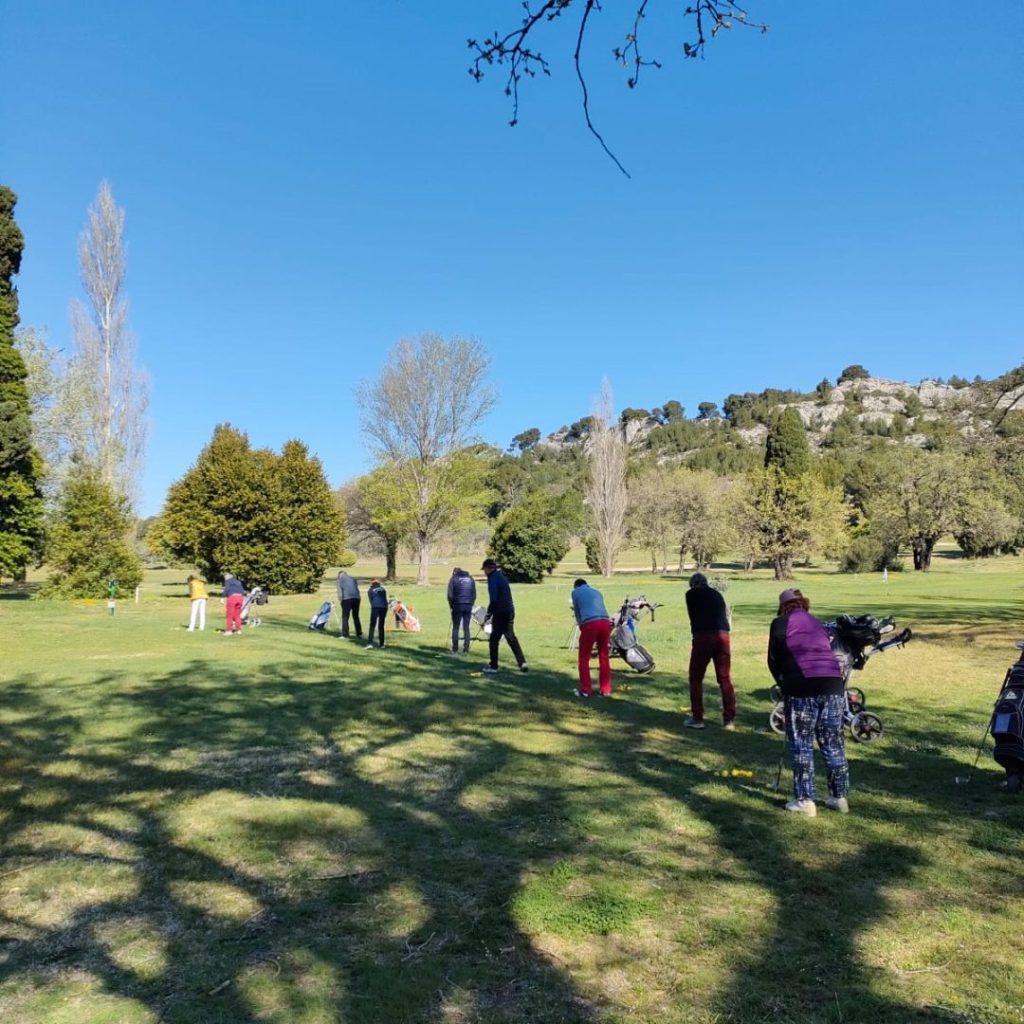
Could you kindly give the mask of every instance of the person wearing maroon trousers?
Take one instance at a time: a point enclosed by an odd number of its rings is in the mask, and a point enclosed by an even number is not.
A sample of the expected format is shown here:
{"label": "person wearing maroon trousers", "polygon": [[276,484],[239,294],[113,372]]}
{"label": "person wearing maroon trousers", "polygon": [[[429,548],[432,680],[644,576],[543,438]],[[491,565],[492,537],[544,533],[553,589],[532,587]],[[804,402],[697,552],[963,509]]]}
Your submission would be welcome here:
{"label": "person wearing maroon trousers", "polygon": [[724,598],[718,591],[709,586],[705,576],[698,572],[690,578],[690,588],[686,594],[686,605],[691,626],[692,644],[689,665],[690,716],[683,723],[687,728],[704,729],[703,681],[709,662],[713,662],[718,685],[721,689],[724,729],[731,731],[735,728],[736,706],[735,692],[731,678],[731,650],[729,617]]}
{"label": "person wearing maroon trousers", "polygon": [[573,611],[580,629],[578,656],[579,687],[572,692],[578,697],[586,698],[592,695],[590,660],[593,649],[597,647],[599,662],[599,687],[601,696],[611,697],[610,639],[611,623],[601,593],[587,584],[584,579],[576,579],[571,597]]}
{"label": "person wearing maroon trousers", "polygon": [[239,635],[242,629],[241,614],[245,591],[240,582],[232,573],[226,573],[224,579],[224,586],[222,592],[226,607],[226,625],[224,635]]}

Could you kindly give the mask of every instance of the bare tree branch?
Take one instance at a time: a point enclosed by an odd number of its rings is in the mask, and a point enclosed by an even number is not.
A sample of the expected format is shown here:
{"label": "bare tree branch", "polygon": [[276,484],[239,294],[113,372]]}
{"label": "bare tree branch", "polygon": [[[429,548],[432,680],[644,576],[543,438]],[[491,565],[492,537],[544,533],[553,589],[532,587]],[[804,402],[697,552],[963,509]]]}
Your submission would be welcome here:
{"label": "bare tree branch", "polygon": [[[575,71],[581,87],[583,111],[587,127],[616,166],[629,178],[628,172],[610,149],[593,123],[589,106],[589,92],[581,61],[591,14],[603,10],[601,0],[545,0],[535,8],[526,0],[522,4],[525,15],[517,28],[503,34],[496,30],[481,42],[469,38],[468,47],[477,53],[468,72],[478,83],[484,76],[487,68],[498,65],[509,67],[504,91],[512,100],[513,110],[510,125],[516,126],[519,116],[519,84],[523,76],[536,77],[537,73],[551,75],[550,63],[533,44],[533,34],[542,30],[544,24],[555,21],[576,4],[576,11],[582,7],[573,58]],[[767,32],[767,25],[751,20],[745,8],[736,0],[689,0],[683,10],[683,17],[694,22],[695,38],[682,42],[683,58],[703,57],[708,38],[714,38],[722,31],[738,25]],[[623,45],[613,50],[613,58],[628,71],[627,87],[636,88],[642,67],[661,68],[661,63],[656,59],[644,57],[641,51],[640,36],[641,25],[646,17],[650,0],[636,0],[631,29],[626,33]]]}

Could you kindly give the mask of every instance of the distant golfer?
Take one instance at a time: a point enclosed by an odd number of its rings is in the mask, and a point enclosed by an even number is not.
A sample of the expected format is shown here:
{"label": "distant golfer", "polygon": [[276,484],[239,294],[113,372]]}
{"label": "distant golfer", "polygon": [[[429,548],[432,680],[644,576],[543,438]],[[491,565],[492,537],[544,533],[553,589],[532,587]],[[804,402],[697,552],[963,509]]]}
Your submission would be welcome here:
{"label": "distant golfer", "polygon": [[704,574],[697,572],[690,577],[690,586],[685,596],[692,636],[692,642],[689,666],[689,686],[691,714],[683,723],[686,728],[704,729],[703,681],[708,664],[713,661],[717,682],[722,694],[724,729],[731,731],[735,729],[736,705],[735,691],[731,679],[731,645],[729,616],[723,595],[709,585]]}
{"label": "distant golfer", "polygon": [[339,637],[349,638],[349,620],[351,615],[353,621],[357,639],[361,639],[363,635],[360,617],[361,598],[357,580],[344,570],[338,572],[337,581],[337,592],[341,610],[340,616],[341,622]]}
{"label": "distant golfer", "polygon": [[611,622],[601,593],[581,578],[575,581],[571,599],[574,614],[580,629],[578,649],[578,664],[579,686],[573,693],[579,697],[591,697],[592,691],[590,660],[593,649],[597,647],[599,663],[599,685],[601,696],[611,697],[610,637],[611,633]]}
{"label": "distant golfer", "polygon": [[376,628],[379,639],[378,643],[380,648],[385,647],[384,634],[384,627],[389,605],[386,589],[375,577],[370,583],[367,593],[370,607],[370,619],[366,649],[371,649],[374,645],[373,636]]}
{"label": "distant golfer", "polygon": [[522,673],[527,672],[528,668],[522,649],[514,631],[515,610],[509,581],[493,559],[487,558],[482,565],[482,569],[487,577],[489,600],[488,611],[492,628],[489,640],[489,665],[483,668],[483,673],[492,674],[498,672],[498,652],[500,639],[504,635]]}
{"label": "distant golfer", "polygon": [[193,574],[188,576],[188,589],[190,601],[190,619],[188,631],[195,631],[196,627],[201,631],[205,630],[206,607],[208,596],[205,584],[201,578]]}
{"label": "distant golfer", "polygon": [[224,584],[222,593],[226,609],[226,623],[224,635],[239,635],[242,630],[241,613],[245,592],[239,580],[232,573],[226,573],[224,577]]}
{"label": "distant golfer", "polygon": [[452,630],[451,643],[451,654],[459,654],[459,630],[461,625],[463,637],[463,653],[468,655],[470,647],[470,618],[476,599],[476,584],[470,573],[459,567],[455,567],[448,584],[447,597],[451,613]]}

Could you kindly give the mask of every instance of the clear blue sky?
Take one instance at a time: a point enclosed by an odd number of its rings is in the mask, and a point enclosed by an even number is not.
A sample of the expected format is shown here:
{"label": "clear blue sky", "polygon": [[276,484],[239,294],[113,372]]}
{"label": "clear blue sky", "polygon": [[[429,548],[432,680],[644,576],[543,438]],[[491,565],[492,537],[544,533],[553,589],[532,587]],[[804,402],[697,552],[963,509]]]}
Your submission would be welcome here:
{"label": "clear blue sky", "polygon": [[698,402],[771,386],[808,389],[854,361],[894,379],[999,373],[1024,359],[1024,7],[1015,2],[978,14],[958,3],[832,3],[750,1],[750,12],[771,23],[768,35],[736,30],[710,44],[704,62],[677,60],[684,34],[665,0],[647,22],[648,50],[665,63],[630,93],[609,52],[626,27],[627,2],[606,0],[586,59],[597,123],[634,177],[624,178],[585,132],[566,26],[548,41],[553,77],[524,84],[519,126],[511,130],[499,71],[474,85],[465,40],[517,22],[518,0],[326,2],[0,2],[5,83],[0,100],[0,180],[15,189],[26,248],[19,284],[23,324],[47,328],[52,343],[69,344],[68,301],[79,293],[75,243],[99,182],[106,177],[127,214],[130,318],[152,386],[151,434],[141,513],[158,512],[167,486],[187,470],[219,421],[231,421],[262,446],[299,436],[322,458],[332,485],[369,468],[353,392],[358,379],[375,376],[396,339],[425,331],[476,336],[491,350],[499,403],[485,425],[485,439],[501,445],[530,425],[546,433],[587,413],[605,375],[619,406],[653,406],[675,397],[693,414]]}

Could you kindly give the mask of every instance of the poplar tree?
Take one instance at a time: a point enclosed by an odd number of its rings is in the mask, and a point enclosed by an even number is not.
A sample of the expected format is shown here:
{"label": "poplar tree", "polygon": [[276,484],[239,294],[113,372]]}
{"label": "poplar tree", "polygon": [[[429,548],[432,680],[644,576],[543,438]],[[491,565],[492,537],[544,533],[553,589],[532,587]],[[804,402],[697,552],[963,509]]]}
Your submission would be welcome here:
{"label": "poplar tree", "polygon": [[17,201],[15,194],[5,186],[0,186],[0,576],[23,578],[26,566],[40,548],[43,529],[43,501],[40,483],[42,472],[41,460],[32,445],[31,410],[26,381],[27,373],[24,361],[15,346],[15,330],[19,321],[17,291],[11,280],[19,272],[24,244],[23,236],[12,215]]}

